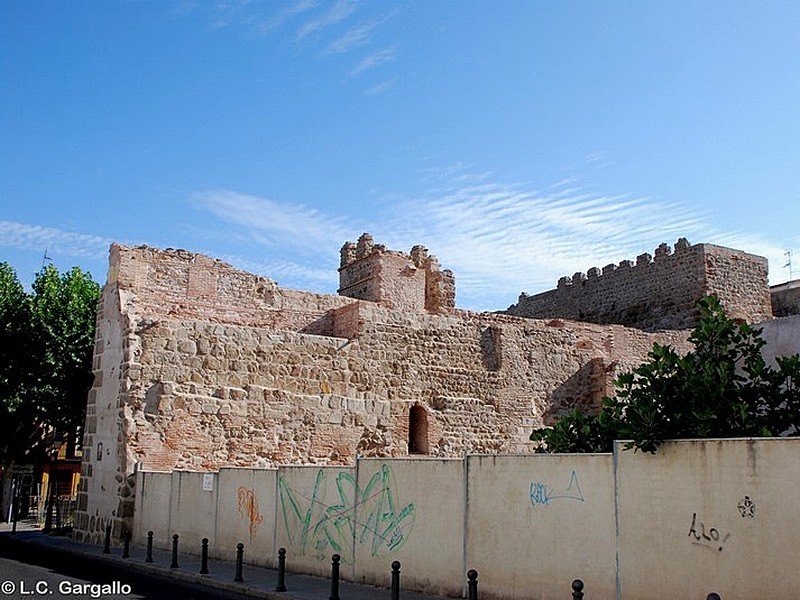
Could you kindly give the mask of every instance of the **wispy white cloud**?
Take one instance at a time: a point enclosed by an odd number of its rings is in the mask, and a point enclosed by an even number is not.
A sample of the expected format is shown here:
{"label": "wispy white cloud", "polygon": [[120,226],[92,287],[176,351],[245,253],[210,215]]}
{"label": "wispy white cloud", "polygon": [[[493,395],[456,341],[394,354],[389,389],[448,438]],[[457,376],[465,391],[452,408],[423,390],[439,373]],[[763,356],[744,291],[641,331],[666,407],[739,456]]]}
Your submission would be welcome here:
{"label": "wispy white cloud", "polygon": [[324,252],[331,252],[337,253],[347,232],[344,218],[330,216],[301,204],[284,203],[227,190],[213,190],[193,194],[191,200],[196,207],[206,210],[221,220],[232,224],[254,241],[264,246],[279,250],[286,248],[308,254],[320,254]]}
{"label": "wispy white cloud", "polygon": [[296,41],[300,41],[310,34],[324,29],[334,25],[348,18],[357,8],[356,2],[349,0],[338,0],[328,11],[323,14],[309,20],[299,27],[295,36]]}
{"label": "wispy white cloud", "polygon": [[194,11],[197,7],[197,2],[194,0],[180,0],[170,9],[169,14],[174,18],[179,18],[184,16]]}
{"label": "wispy white cloud", "polygon": [[220,29],[228,27],[237,27],[250,28],[262,33],[266,33],[276,29],[291,19],[318,6],[318,0],[297,0],[293,2],[277,3],[267,3],[257,0],[227,0],[216,2],[199,2],[195,0],[180,0],[169,11],[170,16],[174,18],[182,18],[198,11],[207,18],[208,26],[212,29]]}
{"label": "wispy white cloud", "polygon": [[213,245],[226,248],[225,237],[239,244],[244,241],[260,246],[263,258],[255,259],[238,254],[209,252],[240,269],[270,277],[284,287],[328,293],[333,293],[337,287],[339,251],[343,243],[354,235],[348,228],[344,217],[332,216],[300,204],[280,202],[227,190],[214,190],[194,193],[189,201],[198,209],[206,211],[218,219],[215,227],[219,235],[213,236]]}
{"label": "wispy white cloud", "polygon": [[600,194],[580,186],[580,182],[570,178],[539,192],[526,185],[485,180],[481,183],[464,182],[464,172],[456,171],[450,183],[399,204],[385,227],[390,240],[379,240],[393,247],[405,248],[418,243],[426,245],[456,276],[459,305],[469,308],[501,309],[513,302],[521,291],[532,293],[554,288],[559,277],[626,260],[635,260],[637,255],[646,252],[652,253],[662,241],[672,246],[679,237],[686,237],[693,243],[707,242],[730,246],[768,257],[774,266],[775,247],[754,236],[724,235],[713,227],[710,216],[693,207],[678,203],[657,201],[641,196]]}
{"label": "wispy white cloud", "polygon": [[364,72],[395,60],[396,56],[396,48],[391,48],[372,53],[364,58],[363,58],[355,68],[351,71],[350,76],[356,76]]}
{"label": "wispy white cloud", "polygon": [[501,182],[494,175],[459,166],[437,170],[444,176],[434,185],[428,180],[428,190],[416,196],[388,195],[389,202],[376,202],[377,212],[365,212],[356,219],[339,218],[302,205],[282,203],[225,190],[195,194],[194,203],[234,228],[230,231],[265,247],[268,259],[254,264],[240,257],[227,259],[235,265],[277,279],[281,285],[319,291],[334,291],[339,248],[347,240],[354,240],[362,231],[370,231],[378,242],[392,249],[408,251],[415,244],[425,244],[456,277],[459,307],[495,311],[515,302],[520,292],[535,293],[554,288],[559,277],[636,258],[640,253],[651,253],[662,241],[672,246],[679,237],[687,237],[691,243],[705,242],[729,246],[769,258],[775,283],[783,279],[784,250],[754,235],[716,230],[711,216],[693,206],[627,194],[602,194],[582,185],[580,179],[568,178],[538,190],[527,184]]}
{"label": "wispy white cloud", "polygon": [[310,290],[330,290],[335,289],[338,279],[336,268],[330,268],[335,261],[331,260],[327,269],[322,261],[311,265],[289,260],[277,258],[260,261],[239,255],[223,254],[214,256],[237,268],[252,273],[262,275],[274,280],[282,287]]}
{"label": "wispy white cloud", "polygon": [[381,94],[385,92],[395,85],[396,81],[395,79],[391,79],[377,84],[364,91],[365,95],[371,96],[375,96]]}
{"label": "wispy white cloud", "polygon": [[260,20],[257,25],[260,30],[264,32],[276,29],[282,25],[287,21],[307,11],[317,7],[319,3],[315,0],[299,0],[289,5],[284,7],[276,13]]}
{"label": "wispy white cloud", "polygon": [[422,183],[441,186],[445,182],[444,190],[452,189],[455,184],[460,183],[464,184],[469,183],[473,184],[489,180],[494,174],[492,171],[474,172],[474,166],[465,164],[461,162],[457,162],[450,165],[427,167],[421,170],[420,175]]}
{"label": "wispy white cloud", "polygon": [[55,228],[8,221],[0,221],[0,246],[11,247],[22,250],[32,250],[50,254],[60,254],[74,257],[101,258],[107,255],[109,247],[114,241],[109,238],[67,231]]}
{"label": "wispy white cloud", "polygon": [[344,34],[331,42],[322,54],[325,55],[346,53],[369,42],[377,28],[399,14],[402,9],[396,8],[379,17],[365,21],[348,29]]}

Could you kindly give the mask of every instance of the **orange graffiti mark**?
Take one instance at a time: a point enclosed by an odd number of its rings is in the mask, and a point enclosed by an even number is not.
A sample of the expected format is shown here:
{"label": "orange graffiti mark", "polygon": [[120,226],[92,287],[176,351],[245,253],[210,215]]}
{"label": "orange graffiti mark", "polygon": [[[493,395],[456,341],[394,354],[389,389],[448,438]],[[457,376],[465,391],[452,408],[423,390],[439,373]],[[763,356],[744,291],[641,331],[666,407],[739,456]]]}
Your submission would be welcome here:
{"label": "orange graffiti mark", "polygon": [[249,528],[250,536],[254,537],[258,527],[264,520],[264,516],[260,514],[257,499],[253,490],[240,485],[237,492],[238,509],[242,517],[249,519]]}

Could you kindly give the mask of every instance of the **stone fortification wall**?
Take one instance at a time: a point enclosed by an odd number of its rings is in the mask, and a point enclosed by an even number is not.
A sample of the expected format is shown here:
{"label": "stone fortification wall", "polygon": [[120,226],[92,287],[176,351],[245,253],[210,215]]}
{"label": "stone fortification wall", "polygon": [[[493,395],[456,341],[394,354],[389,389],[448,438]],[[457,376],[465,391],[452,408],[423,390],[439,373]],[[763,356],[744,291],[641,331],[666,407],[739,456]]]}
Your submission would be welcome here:
{"label": "stone fortification wall", "polygon": [[372,236],[365,232],[356,243],[348,242],[341,249],[340,283],[339,294],[353,298],[371,301],[399,310],[419,312],[423,311],[446,313],[455,308],[455,282],[452,272],[440,269],[439,263],[435,256],[430,256],[423,246],[414,246],[409,254],[388,250],[382,245],[374,244]]}
{"label": "stone fortification wall", "polygon": [[770,290],[773,313],[775,317],[783,317],[796,315],[800,315],[800,280],[793,280],[783,284],[772,286]]}
{"label": "stone fortification wall", "polygon": [[[600,400],[617,369],[641,362],[652,345],[653,337],[621,327],[608,328],[564,322],[504,322],[477,316],[471,318],[398,315],[378,306],[360,304],[358,332],[350,339],[188,320],[144,321],[132,332],[138,349],[127,370],[138,378],[130,383],[126,409],[129,450],[146,469],[216,469],[222,466],[267,466],[290,463],[350,463],[355,456],[407,456],[410,407],[421,406],[427,412],[429,453],[439,457],[460,456],[465,452],[516,452],[533,450],[527,436],[553,411]],[[678,343],[683,339],[677,334],[657,338]]]}
{"label": "stone fortification wall", "polygon": [[289,329],[311,333],[330,330],[329,311],[349,304],[352,300],[332,295],[324,295],[280,288],[273,280],[238,270],[219,260],[184,250],[163,250],[145,246],[125,247],[113,244],[110,251],[109,284],[116,284],[125,301],[124,312],[144,318],[151,315],[193,319],[276,329]]}
{"label": "stone fortification wall", "polygon": [[[142,368],[141,355],[146,350],[152,353],[147,332],[162,320],[191,319],[199,323],[312,332],[331,329],[333,311],[353,301],[345,298],[282,289],[269,279],[240,271],[221,261],[183,250],[161,250],[144,246],[134,247],[111,246],[108,280],[103,289],[98,312],[93,367],[95,379],[88,396],[84,441],[84,456],[79,487],[76,529],[78,536],[93,534],[95,542],[107,522],[114,522],[117,529],[133,515],[134,481],[133,472],[139,461],[140,446],[134,415],[143,410],[142,392],[153,388],[143,380],[150,375]],[[178,349],[178,337],[160,341],[165,352]],[[161,461],[156,457],[152,464],[172,464]],[[181,339],[183,351],[187,349],[186,341]],[[200,341],[200,349],[206,348],[205,341]],[[195,361],[192,368],[203,368]],[[153,390],[148,397],[153,402]]]}
{"label": "stone fortification wall", "polygon": [[695,325],[699,314],[695,302],[710,294],[718,295],[730,316],[750,322],[763,321],[772,317],[767,279],[767,262],[765,258],[710,244],[691,245],[683,238],[676,243],[674,252],[664,243],[655,250],[655,258],[646,253],[638,256],[635,263],[626,260],[616,265],[612,264],[560,279],[556,289],[532,296],[521,294],[518,303],[506,310],[508,314],[532,318],[562,318],[601,323],[616,323],[651,331],[666,329],[689,329]]}
{"label": "stone fortification wall", "polygon": [[229,265],[187,252],[113,246],[109,283],[104,287],[95,358],[95,384],[90,396],[85,447],[92,449],[102,439],[106,455],[85,454],[76,536],[99,542],[105,522],[113,522],[118,533],[132,514],[135,492],[132,475],[137,467],[155,470],[212,470],[228,466],[273,466],[281,464],[351,464],[356,456],[392,457],[420,453],[441,457],[460,457],[465,453],[530,452],[529,432],[574,405],[596,405],[619,370],[642,362],[654,341],[682,346],[686,333],[649,334],[633,329],[556,320],[540,321],[454,310],[449,315],[393,310],[374,302],[284,290],[268,280],[235,270]]}
{"label": "stone fortification wall", "polygon": [[751,323],[759,323],[773,318],[768,280],[768,259],[741,251],[710,244],[701,244],[705,259],[706,295],[714,293],[719,297],[729,317]]}

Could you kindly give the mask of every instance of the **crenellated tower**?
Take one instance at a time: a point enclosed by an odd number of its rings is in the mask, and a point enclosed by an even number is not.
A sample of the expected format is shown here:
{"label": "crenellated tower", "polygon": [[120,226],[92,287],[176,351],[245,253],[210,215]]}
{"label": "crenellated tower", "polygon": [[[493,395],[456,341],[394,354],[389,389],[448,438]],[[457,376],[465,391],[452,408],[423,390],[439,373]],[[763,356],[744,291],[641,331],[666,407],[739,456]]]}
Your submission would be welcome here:
{"label": "crenellated tower", "polygon": [[437,257],[429,254],[426,247],[419,245],[414,246],[409,253],[389,250],[382,244],[375,244],[372,236],[365,232],[356,243],[348,242],[342,247],[339,274],[340,283],[338,293],[343,296],[379,303],[394,309],[420,312],[449,313],[455,306],[455,280],[451,270],[441,270]]}

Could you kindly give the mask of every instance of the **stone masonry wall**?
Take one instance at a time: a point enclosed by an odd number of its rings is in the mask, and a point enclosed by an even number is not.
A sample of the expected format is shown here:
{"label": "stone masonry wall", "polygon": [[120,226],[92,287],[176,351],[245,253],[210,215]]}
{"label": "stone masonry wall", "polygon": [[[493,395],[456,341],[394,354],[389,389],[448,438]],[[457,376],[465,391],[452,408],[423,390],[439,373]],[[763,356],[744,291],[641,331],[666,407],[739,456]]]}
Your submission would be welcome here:
{"label": "stone masonry wall", "polygon": [[768,262],[766,258],[760,257],[737,250],[710,244],[701,244],[704,256],[707,294],[714,293],[719,297],[729,316],[752,324],[769,320],[773,318],[770,293],[768,282]]}
{"label": "stone masonry wall", "polygon": [[637,257],[636,262],[622,261],[619,265],[609,264],[601,270],[596,268],[559,280],[557,289],[531,296],[522,293],[518,302],[507,310],[508,314],[532,318],[561,318],[600,323],[615,323],[651,331],[666,329],[688,329],[695,325],[699,315],[696,304],[698,300],[712,293],[719,296],[729,315],[753,323],[772,318],[767,280],[767,262],[765,258],[710,244],[691,245],[683,238],[676,243],[674,254],[665,243],[656,249],[654,258],[645,253]]}
{"label": "stone masonry wall", "polygon": [[638,330],[557,320],[544,321],[452,310],[447,314],[394,310],[373,302],[280,289],[270,280],[236,270],[220,261],[183,251],[112,247],[109,281],[104,288],[95,359],[95,385],[90,395],[85,446],[90,449],[103,441],[103,459],[92,452],[85,453],[75,537],[99,543],[105,523],[113,523],[116,539],[130,523],[135,489],[133,474],[139,467],[155,470],[215,470],[224,466],[272,466],[280,464],[350,464],[356,456],[407,456],[411,409],[417,405],[427,412],[427,430],[423,432],[431,456],[459,457],[467,453],[531,451],[530,431],[576,405],[596,405],[618,372],[644,360],[654,341],[685,347],[685,332],[650,334]]}

